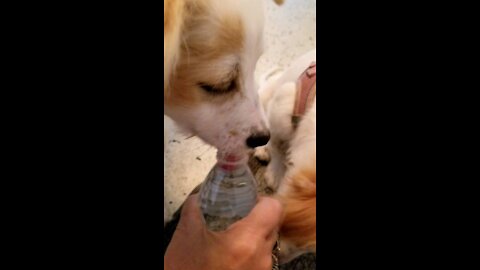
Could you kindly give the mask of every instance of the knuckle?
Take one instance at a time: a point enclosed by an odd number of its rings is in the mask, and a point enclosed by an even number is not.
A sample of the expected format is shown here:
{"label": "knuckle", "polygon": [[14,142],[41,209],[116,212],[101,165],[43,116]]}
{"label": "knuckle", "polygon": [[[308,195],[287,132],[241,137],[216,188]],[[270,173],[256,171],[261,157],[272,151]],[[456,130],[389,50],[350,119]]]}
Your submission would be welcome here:
{"label": "knuckle", "polygon": [[243,241],[236,241],[234,245],[233,246],[232,255],[237,258],[248,257],[250,257],[254,255],[256,251],[255,245],[253,242]]}
{"label": "knuckle", "polygon": [[270,197],[266,197],[265,200],[267,200],[269,205],[270,210],[274,213],[281,213],[283,211],[283,207],[280,201],[276,199]]}

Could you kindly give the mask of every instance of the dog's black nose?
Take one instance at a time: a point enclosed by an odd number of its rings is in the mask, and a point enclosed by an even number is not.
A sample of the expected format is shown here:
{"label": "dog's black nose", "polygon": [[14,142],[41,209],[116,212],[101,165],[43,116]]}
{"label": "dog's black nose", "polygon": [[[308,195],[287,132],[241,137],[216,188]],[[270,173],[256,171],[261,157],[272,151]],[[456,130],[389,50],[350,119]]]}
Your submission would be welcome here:
{"label": "dog's black nose", "polygon": [[247,138],[246,143],[248,147],[253,148],[265,145],[267,144],[270,138],[270,134],[267,130],[267,132],[261,133],[256,133]]}

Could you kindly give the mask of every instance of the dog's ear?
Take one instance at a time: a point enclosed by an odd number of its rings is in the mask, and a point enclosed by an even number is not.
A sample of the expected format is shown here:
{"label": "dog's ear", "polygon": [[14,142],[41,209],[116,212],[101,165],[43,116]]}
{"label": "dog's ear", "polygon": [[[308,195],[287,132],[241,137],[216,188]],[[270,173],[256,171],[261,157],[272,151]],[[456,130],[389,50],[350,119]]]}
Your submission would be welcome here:
{"label": "dog's ear", "polygon": [[274,0],[274,2],[278,5],[282,5],[284,2],[284,0]]}

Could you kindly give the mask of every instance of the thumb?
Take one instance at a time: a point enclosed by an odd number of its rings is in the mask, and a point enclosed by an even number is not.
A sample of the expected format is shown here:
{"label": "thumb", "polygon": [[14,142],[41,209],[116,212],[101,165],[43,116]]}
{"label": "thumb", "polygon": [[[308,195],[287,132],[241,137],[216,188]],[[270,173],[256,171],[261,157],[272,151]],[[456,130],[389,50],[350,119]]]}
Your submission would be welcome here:
{"label": "thumb", "polygon": [[270,197],[259,197],[259,200],[257,204],[252,210],[248,216],[247,216],[238,222],[243,224],[255,229],[260,234],[265,237],[270,237],[271,234],[278,231],[280,223],[283,218],[283,207],[281,203],[277,200]]}
{"label": "thumb", "polygon": [[204,226],[201,212],[198,203],[198,194],[194,194],[194,195],[189,196],[183,205],[182,208],[181,214],[178,226],[200,228]]}

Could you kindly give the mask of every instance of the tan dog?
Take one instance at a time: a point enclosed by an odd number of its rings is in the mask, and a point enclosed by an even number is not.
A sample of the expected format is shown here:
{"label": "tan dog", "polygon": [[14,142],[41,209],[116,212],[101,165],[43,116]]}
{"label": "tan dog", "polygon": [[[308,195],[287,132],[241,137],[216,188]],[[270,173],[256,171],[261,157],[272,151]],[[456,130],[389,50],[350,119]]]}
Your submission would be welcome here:
{"label": "tan dog", "polygon": [[313,61],[316,61],[316,51],[312,50],[295,61],[289,68],[279,75],[273,76],[261,87],[260,96],[267,115],[272,138],[266,147],[257,148],[255,154],[258,159],[269,162],[265,175],[266,182],[274,190],[278,189],[277,196],[285,204],[285,218],[280,231],[280,262],[285,263],[306,252],[316,252],[316,97],[308,108],[295,129],[292,120],[292,115],[296,98],[296,82],[299,77]]}
{"label": "tan dog", "polygon": [[257,61],[263,51],[264,0],[164,0],[164,113],[171,118],[186,132],[197,136],[207,143],[222,151],[238,151],[265,145],[270,137],[266,124],[264,112],[259,102],[257,89],[254,80],[254,72]]}

